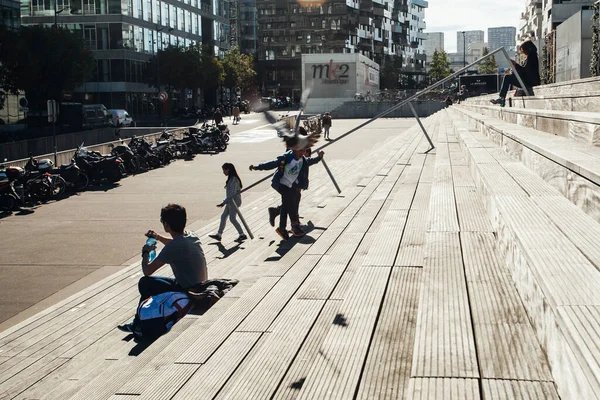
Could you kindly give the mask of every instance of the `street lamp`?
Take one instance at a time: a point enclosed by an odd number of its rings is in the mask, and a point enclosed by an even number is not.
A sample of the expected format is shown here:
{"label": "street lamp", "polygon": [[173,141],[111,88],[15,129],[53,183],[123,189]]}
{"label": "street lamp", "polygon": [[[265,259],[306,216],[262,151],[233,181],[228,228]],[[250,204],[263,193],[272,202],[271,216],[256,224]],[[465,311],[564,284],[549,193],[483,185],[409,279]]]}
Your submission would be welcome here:
{"label": "street lamp", "polygon": [[462,33],[463,37],[463,67],[466,67],[466,31],[462,31],[458,33]]}

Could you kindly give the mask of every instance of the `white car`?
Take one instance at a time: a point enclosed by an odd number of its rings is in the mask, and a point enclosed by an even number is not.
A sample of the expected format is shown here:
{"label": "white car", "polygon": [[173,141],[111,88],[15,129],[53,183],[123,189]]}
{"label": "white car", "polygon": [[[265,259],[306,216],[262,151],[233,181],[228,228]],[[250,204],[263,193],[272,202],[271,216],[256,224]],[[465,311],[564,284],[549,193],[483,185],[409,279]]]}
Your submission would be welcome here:
{"label": "white car", "polygon": [[111,114],[113,126],[118,127],[128,127],[135,126],[134,122],[132,118],[126,110],[120,109],[111,109],[107,111]]}

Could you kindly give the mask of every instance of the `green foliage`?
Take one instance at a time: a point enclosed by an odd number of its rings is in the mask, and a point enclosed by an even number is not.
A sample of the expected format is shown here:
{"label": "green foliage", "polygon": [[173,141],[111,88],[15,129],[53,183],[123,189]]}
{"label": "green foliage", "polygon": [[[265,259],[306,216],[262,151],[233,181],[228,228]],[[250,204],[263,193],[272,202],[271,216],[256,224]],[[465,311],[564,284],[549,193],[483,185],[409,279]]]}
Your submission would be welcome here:
{"label": "green foliage", "polygon": [[433,55],[430,65],[430,77],[433,83],[434,83],[450,75],[450,62],[445,51],[440,51],[436,50]]}
{"label": "green foliage", "polygon": [[544,45],[542,49],[542,68],[540,76],[542,84],[547,84],[551,83],[550,70],[550,64],[548,46],[548,35],[544,39]]}
{"label": "green foliage", "polygon": [[252,56],[247,54],[241,54],[238,47],[236,46],[226,52],[222,62],[225,75],[224,85],[229,88],[240,87],[243,91],[254,85],[256,76],[257,74],[254,68],[254,60]]}
{"label": "green foliage", "polygon": [[[479,66],[479,73],[484,74],[497,74],[498,72],[498,65],[495,59],[495,56],[491,56],[482,62]],[[484,56],[488,54],[489,52],[488,48],[484,48],[483,54]]]}
{"label": "green foliage", "polygon": [[46,101],[50,99],[61,99],[63,92],[72,90],[82,85],[91,75],[95,67],[95,62],[93,54],[85,45],[80,32],[72,32],[67,29],[54,27],[50,28],[39,26],[23,26],[20,31],[11,31],[4,29],[0,29],[0,91],[0,97],[4,97],[2,93],[15,93],[18,88],[25,91],[31,108],[38,110],[44,109]]}
{"label": "green foliage", "polygon": [[402,56],[387,56],[383,67],[381,71],[380,80],[380,85],[382,89],[398,89],[400,85],[400,78],[402,66]]}
{"label": "green foliage", "polygon": [[594,3],[592,7],[593,11],[592,24],[592,46],[590,66],[590,71],[592,76],[600,76],[600,28],[599,26],[600,12],[599,8],[600,6],[598,3]]}
{"label": "green foliage", "polygon": [[[209,49],[195,46],[191,46],[187,48],[178,46],[170,46],[165,49],[158,52],[158,54],[151,59],[148,66],[148,84],[154,87],[165,86],[167,91],[171,93],[174,89],[194,89],[198,88],[209,89],[217,88],[223,81],[224,77],[222,63],[210,53]],[[159,76],[157,80],[157,72]]]}

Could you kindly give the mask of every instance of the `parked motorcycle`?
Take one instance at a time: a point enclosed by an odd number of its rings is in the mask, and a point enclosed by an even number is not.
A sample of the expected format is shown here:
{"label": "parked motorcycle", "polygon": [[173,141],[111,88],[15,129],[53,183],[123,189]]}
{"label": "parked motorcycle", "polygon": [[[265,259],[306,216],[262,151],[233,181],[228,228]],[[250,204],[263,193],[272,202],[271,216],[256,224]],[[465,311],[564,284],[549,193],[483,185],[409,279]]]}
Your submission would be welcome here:
{"label": "parked motorcycle", "polygon": [[122,177],[126,175],[125,167],[121,158],[113,156],[106,156],[102,155],[97,152],[89,152],[82,144],[77,149],[75,153],[74,159],[78,167],[82,169],[87,175],[91,181],[99,183],[105,181],[114,183],[119,181]]}
{"label": "parked motorcycle", "polygon": [[123,142],[115,146],[116,145],[112,145],[111,154],[122,159],[125,169],[128,174],[135,174],[141,171],[141,163],[138,157],[128,145]]}
{"label": "parked motorcycle", "polygon": [[49,159],[33,160],[31,157],[28,163],[29,167],[26,166],[26,169],[39,171],[41,173],[50,173],[55,187],[55,196],[59,196],[63,194],[65,190],[60,190],[63,186],[64,182],[64,188],[79,191],[83,190],[89,185],[89,178],[76,164],[73,158],[69,164],[64,164],[57,168],[54,167],[54,163]]}
{"label": "parked motorcycle", "polygon": [[21,198],[16,191],[14,185],[15,181],[23,176],[25,172],[23,168],[19,167],[7,167],[4,171],[0,171],[0,211],[5,212],[10,212],[17,208],[18,204],[21,202]]}
{"label": "parked motorcycle", "polygon": [[133,136],[130,141],[129,144],[130,149],[136,154],[140,163],[141,168],[146,170],[152,168],[157,168],[161,166],[161,162],[159,158],[152,149],[152,145],[142,137],[142,138],[137,137]]}
{"label": "parked motorcycle", "polygon": [[[25,167],[25,175],[16,181],[23,186],[24,190],[22,200],[43,201],[47,201],[53,198],[57,198],[63,195],[67,186],[66,181],[58,174],[52,175],[53,164],[50,159],[43,159],[40,163],[31,156]],[[17,188],[21,188],[18,184]]]}

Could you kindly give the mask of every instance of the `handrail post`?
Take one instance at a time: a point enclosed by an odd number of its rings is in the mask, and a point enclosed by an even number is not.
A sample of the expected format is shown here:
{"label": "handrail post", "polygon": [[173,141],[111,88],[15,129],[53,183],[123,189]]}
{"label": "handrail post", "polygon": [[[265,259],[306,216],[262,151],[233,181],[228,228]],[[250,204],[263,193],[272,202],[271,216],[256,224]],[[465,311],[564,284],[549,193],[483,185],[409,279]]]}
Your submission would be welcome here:
{"label": "handrail post", "polygon": [[234,210],[240,218],[249,235],[251,239],[255,239],[250,229],[241,212],[235,203],[234,198],[230,198],[228,204],[231,205]]}
{"label": "handrail post", "polygon": [[430,149],[425,152],[426,153],[427,153],[434,149],[435,147],[425,128],[420,119],[412,103],[413,102],[408,102],[408,104],[410,108],[420,127],[428,141],[431,147]]}
{"label": "handrail post", "polygon": [[[517,68],[512,68],[513,72],[521,86],[527,96],[531,96],[530,95],[529,91],[517,70]],[[504,47],[501,48],[503,55],[506,59],[510,66],[512,63],[512,61],[509,56]]]}

